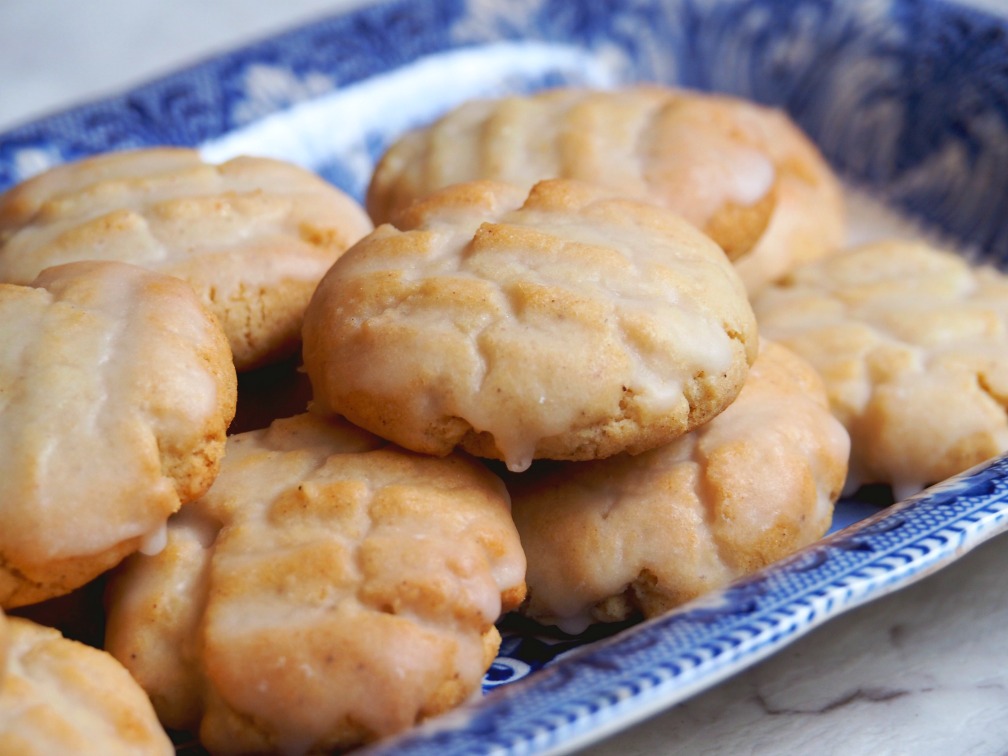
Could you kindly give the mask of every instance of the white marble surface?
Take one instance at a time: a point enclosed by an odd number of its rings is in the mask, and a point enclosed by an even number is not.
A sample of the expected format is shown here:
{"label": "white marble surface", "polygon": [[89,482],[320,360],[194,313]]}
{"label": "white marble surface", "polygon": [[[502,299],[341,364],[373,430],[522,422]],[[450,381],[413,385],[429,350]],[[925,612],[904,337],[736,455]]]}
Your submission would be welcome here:
{"label": "white marble surface", "polygon": [[[675,708],[587,749],[588,754],[877,754],[1008,754],[1008,540],[1003,536],[984,545],[950,567],[910,587],[833,620],[770,659]],[[154,2],[150,0],[2,0],[0,10],[0,130],[57,109],[124,88],[222,49],[367,0],[237,0]],[[1001,0],[974,0],[987,8],[1005,7]]]}

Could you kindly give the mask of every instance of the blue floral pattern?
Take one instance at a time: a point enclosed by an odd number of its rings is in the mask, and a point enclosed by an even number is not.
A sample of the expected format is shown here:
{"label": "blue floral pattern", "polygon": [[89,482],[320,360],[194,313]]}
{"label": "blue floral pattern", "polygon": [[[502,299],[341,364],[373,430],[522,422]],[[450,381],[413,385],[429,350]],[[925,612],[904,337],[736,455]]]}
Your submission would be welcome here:
{"label": "blue floral pattern", "polygon": [[[648,79],[738,94],[785,109],[807,130],[848,180],[905,209],[936,229],[995,261],[1008,262],[1008,52],[1008,26],[1002,19],[940,0],[514,0],[390,0],[249,45],[129,92],[16,128],[0,136],[0,190],[58,163],[109,150],[162,144],[191,145],[216,155],[238,147],[299,161],[360,198],[375,160],[399,133],[467,97],[570,83],[608,84]],[[1008,458],[1002,458],[895,506],[849,501],[838,509],[837,527],[879,511],[781,563],[664,617],[631,627],[596,628],[573,637],[509,616],[502,624],[502,652],[484,679],[485,698],[375,750],[399,754],[535,753],[629,718],[640,706],[670,705],[719,677],[747,666],[841,611],[911,581],[1008,528]],[[394,110],[362,107],[379,88],[394,94]],[[494,57],[493,75],[472,77],[469,66]]]}

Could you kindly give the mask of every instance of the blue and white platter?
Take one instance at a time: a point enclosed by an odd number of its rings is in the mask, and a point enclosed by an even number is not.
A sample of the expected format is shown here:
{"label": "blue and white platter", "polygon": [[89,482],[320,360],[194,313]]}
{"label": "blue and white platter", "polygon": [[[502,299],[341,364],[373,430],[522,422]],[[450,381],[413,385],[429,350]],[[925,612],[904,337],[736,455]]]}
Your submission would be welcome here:
{"label": "blue and white platter", "polygon": [[[574,83],[603,87],[645,79],[733,93],[783,108],[812,136],[851,187],[900,213],[926,232],[1003,266],[1008,253],[1008,24],[1000,17],[939,0],[517,0],[392,0],[338,15],[222,55],[134,90],[0,134],[0,190],[57,163],[108,150],[163,144],[196,145],[208,159],[220,160],[242,153],[271,155],[307,166],[360,199],[377,158],[398,134],[469,98]],[[1008,528],[1008,457],[1002,457],[894,505],[870,490],[840,502],[831,534],[817,544],[738,583],[649,622],[567,635],[505,617],[501,653],[484,680],[484,697],[368,752],[396,754],[530,754],[567,752],[673,705],[762,659],[848,609],[912,583]]]}

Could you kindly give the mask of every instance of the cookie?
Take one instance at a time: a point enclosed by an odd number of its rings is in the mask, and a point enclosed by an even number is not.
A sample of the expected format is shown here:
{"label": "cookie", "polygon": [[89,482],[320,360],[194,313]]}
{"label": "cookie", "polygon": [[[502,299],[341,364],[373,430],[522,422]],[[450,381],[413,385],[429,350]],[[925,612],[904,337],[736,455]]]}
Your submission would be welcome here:
{"label": "cookie", "polygon": [[390,735],[454,706],[476,691],[500,644],[494,621],[523,600],[525,562],[502,482],[475,461],[457,455],[439,459],[407,453],[345,423],[329,424],[309,415],[275,421],[270,428],[230,437],[221,473],[211,490],[169,522],[168,546],[157,556],[134,555],[114,577],[109,604],[107,648],[126,665],[152,698],[166,726],[197,731],[210,753],[325,752]]}
{"label": "cookie", "polygon": [[9,651],[11,646],[11,635],[6,617],[2,611],[0,611],[0,682],[1,684],[6,674]]}
{"label": "cookie", "polygon": [[203,163],[195,150],[160,148],[132,152],[112,153],[57,167],[14,188],[0,198],[0,282],[27,284],[47,266],[87,259],[106,259],[131,263],[186,280],[223,325],[239,371],[273,361],[296,350],[304,307],[322,274],[345,249],[371,229],[370,221],[355,201],[306,170],[274,160],[243,156],[217,166]]}
{"label": "cookie", "polygon": [[783,347],[766,341],[736,402],[710,422],[667,445],[634,457],[624,455],[594,462],[538,464],[524,474],[507,476],[515,521],[528,557],[528,616],[578,632],[591,621],[614,622],[638,615],[653,617],[779,559],[820,538],[828,528],[845,477],[849,440],[843,428],[830,413],[823,385],[811,366]]}
{"label": "cookie", "polygon": [[805,266],[755,299],[761,330],[807,358],[824,377],[833,411],[848,429],[852,442],[850,491],[865,483],[890,483],[898,499],[1008,450],[1008,277],[991,267],[974,267],[958,255],[913,241],[893,240],[861,246]]}
{"label": "cookie", "polygon": [[478,179],[504,180],[527,188],[541,179],[561,177],[603,184],[625,197],[658,203],[678,213],[710,235],[734,261],[750,293],[804,261],[816,258],[838,247],[844,238],[844,205],[840,183],[815,146],[783,112],[737,98],[655,86],[640,86],[612,91],[559,89],[501,99],[468,101],[432,125],[402,136],[380,160],[368,191],[366,205],[376,223],[388,221],[411,202],[449,184]]}
{"label": "cookie", "polygon": [[144,545],[155,549],[169,514],[206,491],[216,474],[228,425],[235,411],[236,376],[227,343],[214,317],[200,304],[190,287],[180,280],[123,263],[83,262],[49,268],[30,286],[0,284],[0,606],[13,607],[65,593],[85,583]]}
{"label": "cookie", "polygon": [[314,393],[313,412],[341,414],[358,425],[412,450],[442,456],[458,446],[476,455],[504,460],[513,471],[526,468],[533,458],[583,460],[642,450],[664,443],[715,416],[736,397],[757,347],[756,325],[741,281],[720,249],[689,224],[657,206],[611,197],[607,190],[579,182],[555,180],[538,183],[530,192],[493,181],[454,185],[414,205],[400,216],[399,228],[384,224],[348,251],[324,276],[305,314],[303,357]]}
{"label": "cookie", "polygon": [[62,637],[57,631],[20,618],[4,618],[0,616],[0,753],[26,756],[52,754],[101,754],[111,756],[134,754],[175,754],[175,748],[159,723],[147,696],[119,663],[105,652]]}

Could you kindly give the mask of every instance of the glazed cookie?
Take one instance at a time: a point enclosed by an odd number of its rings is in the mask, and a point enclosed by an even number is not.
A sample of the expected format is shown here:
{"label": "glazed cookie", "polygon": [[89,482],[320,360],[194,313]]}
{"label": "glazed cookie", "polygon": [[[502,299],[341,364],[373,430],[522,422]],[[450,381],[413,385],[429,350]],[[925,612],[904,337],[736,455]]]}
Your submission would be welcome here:
{"label": "glazed cookie", "polygon": [[49,268],[30,286],[0,284],[0,606],[12,607],[59,595],[80,586],[142,546],[156,548],[169,514],[207,489],[216,474],[228,425],[235,411],[236,376],[227,344],[218,324],[184,282],[123,263],[83,262]]}
{"label": "glazed cookie", "polygon": [[862,246],[805,266],[759,296],[755,303],[763,332],[791,347],[810,361],[824,377],[833,411],[849,430],[852,442],[850,490],[863,483],[889,483],[899,499],[981,462],[1008,449],[1008,277],[990,267],[974,267],[955,254],[910,241],[891,241]]}
{"label": "glazed cookie", "polygon": [[755,321],[740,280],[720,249],[686,222],[653,205],[611,198],[606,190],[577,182],[557,180],[538,183],[530,192],[495,182],[476,182],[449,187],[414,205],[399,218],[400,229],[385,224],[346,253],[323,278],[305,314],[304,360],[314,392],[313,411],[341,414],[359,425],[412,450],[443,456],[457,445],[476,455],[504,460],[513,471],[526,468],[533,458],[592,459],[626,451],[633,453],[664,443],[713,417],[735,398],[758,348]]}
{"label": "glazed cookie", "polygon": [[762,567],[818,539],[826,532],[845,476],[849,442],[843,427],[831,416],[821,381],[809,365],[784,348],[766,341],[736,402],[715,419],[668,445],[634,457],[623,455],[595,462],[538,464],[525,474],[507,476],[514,516],[528,559],[528,601],[525,611],[533,618],[579,631],[590,621],[619,621],[639,614],[652,617]]}
{"label": "glazed cookie", "polygon": [[467,102],[429,127],[406,134],[389,149],[376,168],[367,197],[367,207],[376,222],[386,221],[415,199],[449,184],[478,179],[502,180],[528,188],[538,180],[557,177],[577,179],[608,186],[622,196],[658,203],[681,215],[708,233],[732,257],[750,293],[805,260],[816,258],[840,246],[844,230],[843,198],[839,182],[814,145],[784,113],[733,97],[648,86],[612,91],[558,89],[531,95]]}
{"label": "glazed cookie", "polygon": [[6,673],[8,656],[11,643],[11,634],[5,614],[0,609],[0,684],[2,684]]}
{"label": "glazed cookie", "polygon": [[137,754],[175,754],[174,746],[159,723],[147,696],[122,666],[108,653],[62,637],[57,631],[20,618],[4,618],[0,613],[0,652],[5,655],[0,667],[0,753],[24,756],[55,754],[100,754],[110,756]]}
{"label": "glazed cookie", "polygon": [[263,158],[241,157],[217,166],[203,163],[194,150],[164,148],[103,155],[55,168],[16,187],[0,197],[0,281],[27,284],[45,267],[72,261],[98,258],[132,263],[187,280],[223,325],[239,371],[263,364],[296,350],[304,307],[322,274],[348,246],[371,230],[371,223],[357,203],[313,174],[292,165]]}
{"label": "glazed cookie", "polygon": [[167,547],[157,556],[134,555],[115,576],[110,593],[107,648],[126,665],[151,696],[162,720],[169,727],[199,731],[202,744],[213,753],[322,752],[388,736],[454,706],[476,691],[500,644],[494,621],[523,600],[525,563],[502,482],[472,460],[457,455],[439,459],[407,453],[345,423],[329,424],[307,414],[274,422],[271,428],[230,437],[221,473],[209,492],[170,521]]}

